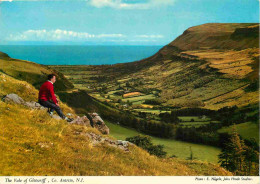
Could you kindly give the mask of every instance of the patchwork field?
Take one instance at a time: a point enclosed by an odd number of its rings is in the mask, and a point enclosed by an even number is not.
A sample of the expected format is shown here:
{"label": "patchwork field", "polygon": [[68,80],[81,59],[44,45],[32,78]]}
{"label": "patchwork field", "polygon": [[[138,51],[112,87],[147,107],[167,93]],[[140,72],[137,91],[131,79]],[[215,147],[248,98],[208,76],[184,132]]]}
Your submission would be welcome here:
{"label": "patchwork field", "polygon": [[255,48],[249,48],[251,49],[247,49],[239,51],[232,50],[228,51],[210,50],[205,51],[205,50],[192,51],[188,51],[182,52],[182,54],[187,55],[196,56],[200,59],[203,59],[209,62],[209,67],[216,69],[218,69],[220,73],[226,74],[227,77],[240,79],[245,77],[248,74],[254,70],[248,65],[253,63],[254,62],[254,58],[259,56],[259,49]]}
{"label": "patchwork field", "polygon": [[214,49],[185,51],[178,53],[172,51],[173,55],[166,55],[158,59],[157,63],[150,66],[144,66],[138,70],[132,73],[126,72],[126,68],[107,65],[103,66],[50,66],[65,74],[68,78],[77,88],[86,90],[90,93],[99,93],[103,95],[101,99],[106,98],[113,103],[120,99],[124,103],[131,102],[127,105],[135,105],[146,104],[146,100],[151,100],[156,99],[159,106],[170,106],[175,108],[190,107],[201,107],[211,109],[218,109],[227,106],[243,106],[254,103],[258,101],[258,95],[257,91],[245,91],[253,81],[258,78],[252,76],[257,69],[257,58],[260,52],[255,48],[249,48],[240,51],[230,50],[220,50]]}

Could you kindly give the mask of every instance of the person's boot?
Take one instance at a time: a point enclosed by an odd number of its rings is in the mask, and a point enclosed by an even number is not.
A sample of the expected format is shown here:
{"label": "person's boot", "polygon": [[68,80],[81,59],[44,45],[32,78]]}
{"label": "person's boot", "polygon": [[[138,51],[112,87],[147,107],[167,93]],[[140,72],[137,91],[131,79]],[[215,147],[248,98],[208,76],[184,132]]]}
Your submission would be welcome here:
{"label": "person's boot", "polygon": [[75,119],[71,118],[65,117],[65,119],[67,122],[71,122]]}
{"label": "person's boot", "polygon": [[48,111],[47,111],[50,116],[53,116],[53,109],[48,108]]}

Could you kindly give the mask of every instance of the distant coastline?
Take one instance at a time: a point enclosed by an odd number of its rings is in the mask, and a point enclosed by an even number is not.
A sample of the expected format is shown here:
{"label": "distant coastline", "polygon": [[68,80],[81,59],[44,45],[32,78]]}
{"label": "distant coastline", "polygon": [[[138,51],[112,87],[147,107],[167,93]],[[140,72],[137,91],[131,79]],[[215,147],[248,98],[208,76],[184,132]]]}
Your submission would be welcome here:
{"label": "distant coastline", "polygon": [[160,50],[163,46],[150,46],[128,45],[0,45],[0,51],[8,54],[10,57],[25,60],[27,60],[41,64],[48,65],[97,65],[108,64],[125,63],[140,60],[151,56]]}

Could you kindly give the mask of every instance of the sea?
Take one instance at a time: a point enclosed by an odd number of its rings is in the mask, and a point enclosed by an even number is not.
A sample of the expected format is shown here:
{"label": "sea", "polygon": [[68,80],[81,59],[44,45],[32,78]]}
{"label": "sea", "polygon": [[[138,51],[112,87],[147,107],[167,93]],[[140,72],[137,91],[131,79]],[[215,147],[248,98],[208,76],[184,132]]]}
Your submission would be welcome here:
{"label": "sea", "polygon": [[124,63],[129,62],[136,61],[152,56],[157,52],[164,46],[100,46],[92,45],[94,46],[86,45],[25,45],[0,45],[0,51],[6,53],[12,58],[26,60],[46,65],[96,65],[109,64]]}

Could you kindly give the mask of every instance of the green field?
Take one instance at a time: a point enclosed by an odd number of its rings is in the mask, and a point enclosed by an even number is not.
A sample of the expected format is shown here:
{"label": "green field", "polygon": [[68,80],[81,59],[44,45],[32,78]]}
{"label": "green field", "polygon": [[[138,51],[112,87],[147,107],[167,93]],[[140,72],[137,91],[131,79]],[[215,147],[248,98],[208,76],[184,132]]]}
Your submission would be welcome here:
{"label": "green field", "polygon": [[127,102],[129,100],[131,102],[133,102],[133,104],[140,104],[137,102],[142,102],[142,103],[146,100],[151,99],[155,99],[156,97],[152,94],[148,94],[150,95],[144,95],[136,97],[125,98],[121,100],[124,102]]}
{"label": "green field", "polygon": [[[235,125],[239,134],[240,134],[242,138],[247,139],[254,138],[258,143],[259,141],[259,124],[250,122],[247,122],[243,123]],[[227,132],[231,133],[232,131],[232,126],[234,125],[228,127],[224,127],[218,130],[219,133]]]}
{"label": "green field", "polygon": [[[191,146],[193,153],[194,156],[199,160],[210,162],[217,164],[218,159],[217,156],[220,152],[220,149],[216,147],[198,144],[188,143],[189,142],[178,141],[170,139],[164,139],[151,136],[154,144],[163,144],[165,147],[165,151],[167,152],[167,156],[175,155],[180,158],[184,158],[185,159],[190,156],[190,150],[189,146]],[[105,121],[106,125],[109,127],[111,136],[117,138],[115,139],[125,140],[126,137],[137,136],[135,135],[142,134],[135,130],[127,128],[122,127],[122,126],[111,123],[107,121]]]}

